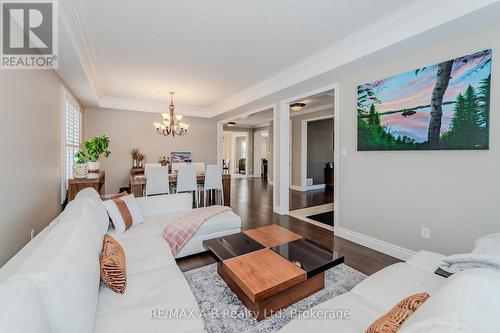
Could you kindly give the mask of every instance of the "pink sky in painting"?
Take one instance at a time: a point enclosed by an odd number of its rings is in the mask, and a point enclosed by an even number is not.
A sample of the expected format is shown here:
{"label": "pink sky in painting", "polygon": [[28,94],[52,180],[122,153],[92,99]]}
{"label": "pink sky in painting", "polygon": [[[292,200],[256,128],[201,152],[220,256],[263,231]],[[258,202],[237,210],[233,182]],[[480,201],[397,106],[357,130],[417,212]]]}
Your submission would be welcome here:
{"label": "pink sky in painting", "polygon": [[[380,96],[382,103],[376,107],[379,112],[398,110],[430,104],[432,93],[435,85],[436,67],[435,65],[434,68],[430,69],[419,77],[405,85],[400,87],[400,90],[397,96],[387,98],[389,99],[384,99],[385,92],[381,92]],[[460,80],[464,74],[467,74],[480,61],[476,59],[476,61],[464,64],[456,68],[452,72],[452,78],[450,81],[449,86],[445,94],[445,101],[454,100],[460,92],[464,91],[468,84],[465,80]],[[393,78],[388,79],[379,81],[379,86],[383,86],[385,82]]]}

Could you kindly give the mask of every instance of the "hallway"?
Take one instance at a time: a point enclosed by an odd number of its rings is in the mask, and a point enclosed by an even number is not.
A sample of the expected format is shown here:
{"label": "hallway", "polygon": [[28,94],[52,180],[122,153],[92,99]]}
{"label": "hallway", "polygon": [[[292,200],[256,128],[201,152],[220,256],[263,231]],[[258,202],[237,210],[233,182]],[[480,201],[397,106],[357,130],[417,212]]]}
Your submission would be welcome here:
{"label": "hallway", "polygon": [[[287,215],[282,216],[273,212],[272,197],[272,187],[262,178],[241,178],[232,180],[231,189],[231,207],[242,218],[242,229],[246,230],[272,224],[277,224],[297,233],[323,247],[343,253],[345,257],[345,263],[350,266],[368,275],[372,274],[381,269],[400,260],[335,236],[333,232],[299,220]],[[290,209],[297,209],[309,206],[327,203],[333,201],[332,194],[321,191],[311,191],[305,192],[291,191],[290,198]],[[216,262],[209,254],[205,253],[181,259],[177,261],[180,268],[185,271]]]}

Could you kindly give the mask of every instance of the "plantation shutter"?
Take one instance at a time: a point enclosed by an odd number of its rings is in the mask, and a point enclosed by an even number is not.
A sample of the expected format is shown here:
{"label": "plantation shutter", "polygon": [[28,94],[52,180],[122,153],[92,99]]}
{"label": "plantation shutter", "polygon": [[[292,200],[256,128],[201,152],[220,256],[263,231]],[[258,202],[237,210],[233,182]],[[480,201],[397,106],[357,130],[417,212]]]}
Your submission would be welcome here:
{"label": "plantation shutter", "polygon": [[64,121],[64,126],[63,135],[64,139],[63,158],[64,163],[63,170],[64,174],[63,185],[63,191],[62,200],[65,200],[68,187],[68,179],[73,178],[73,167],[75,154],[80,150],[81,140],[81,115],[79,103],[76,100],[66,89],[63,89],[63,99],[62,103],[64,115],[63,117]]}

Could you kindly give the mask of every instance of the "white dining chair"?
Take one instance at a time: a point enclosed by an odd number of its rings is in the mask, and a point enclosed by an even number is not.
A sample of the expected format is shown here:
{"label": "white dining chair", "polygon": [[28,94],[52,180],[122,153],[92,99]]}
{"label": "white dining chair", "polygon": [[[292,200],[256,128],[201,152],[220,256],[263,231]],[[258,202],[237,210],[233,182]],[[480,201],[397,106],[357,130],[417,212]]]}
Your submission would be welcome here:
{"label": "white dining chair", "polygon": [[195,165],[186,164],[179,167],[177,174],[177,180],[176,189],[177,193],[186,192],[195,192],[195,206],[198,207],[199,205],[199,193],[197,183],[197,170]]}
{"label": "white dining chair", "polygon": [[171,172],[173,173],[177,173],[180,167],[187,165],[187,163],[183,162],[180,162],[176,163],[172,163],[171,168]]}
{"label": "white dining chair", "polygon": [[204,190],[205,206],[208,206],[208,195],[207,191],[215,192],[215,203],[217,204],[224,205],[224,195],[222,177],[222,169],[217,165],[207,165],[205,175]]}
{"label": "white dining chair", "polygon": [[169,180],[168,167],[158,166],[151,166],[147,168],[145,167],[145,174],[147,178],[146,182],[146,186],[145,195],[147,196],[163,194],[170,194]]}
{"label": "white dining chair", "polygon": [[189,164],[197,167],[196,168],[197,173],[204,173],[205,171],[205,163],[203,162],[194,162],[192,163]]}
{"label": "white dining chair", "polygon": [[144,166],[144,171],[145,175],[146,175],[149,169],[153,167],[159,167],[162,165],[159,163],[145,163]]}

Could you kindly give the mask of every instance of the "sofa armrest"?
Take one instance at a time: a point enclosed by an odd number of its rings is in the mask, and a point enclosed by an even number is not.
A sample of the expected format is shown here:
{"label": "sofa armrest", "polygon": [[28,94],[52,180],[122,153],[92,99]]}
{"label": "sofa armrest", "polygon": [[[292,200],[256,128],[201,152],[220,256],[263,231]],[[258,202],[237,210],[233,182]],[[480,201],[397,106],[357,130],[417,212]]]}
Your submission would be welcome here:
{"label": "sofa armrest", "polygon": [[407,263],[422,269],[430,272],[434,272],[442,263],[442,261],[446,256],[436,253],[428,251],[419,251],[411,258],[407,262]]}
{"label": "sofa armrest", "polygon": [[146,217],[150,216],[165,215],[176,213],[184,211],[188,211],[192,209],[192,195],[189,193],[183,193],[179,194],[171,194],[147,197],[136,198],[136,201],[141,211],[142,215]]}

